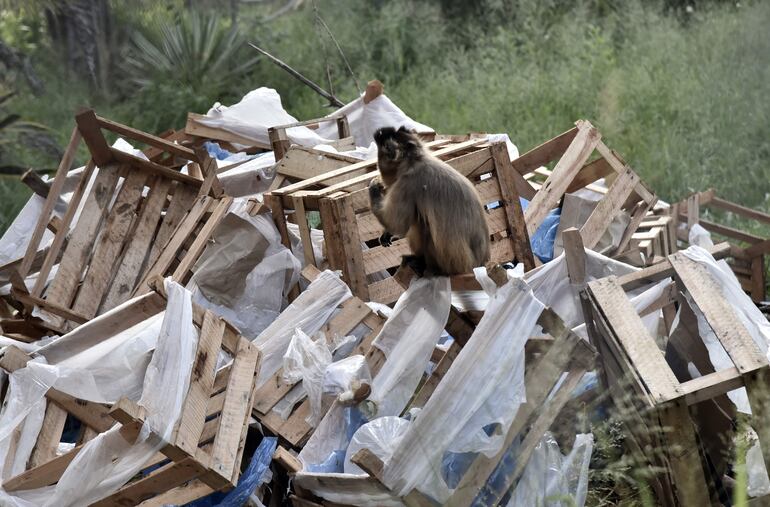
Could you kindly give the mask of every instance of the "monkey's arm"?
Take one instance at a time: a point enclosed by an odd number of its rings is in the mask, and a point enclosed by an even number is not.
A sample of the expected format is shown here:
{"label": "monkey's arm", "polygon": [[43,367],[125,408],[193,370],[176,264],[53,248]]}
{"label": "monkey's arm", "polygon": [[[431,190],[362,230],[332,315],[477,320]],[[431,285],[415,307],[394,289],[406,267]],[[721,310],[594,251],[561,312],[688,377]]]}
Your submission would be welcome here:
{"label": "monkey's arm", "polygon": [[[372,212],[383,226],[386,232],[383,236],[392,235],[404,238],[415,219],[416,210],[414,201],[407,188],[399,187],[389,188],[388,194],[384,196],[384,188],[379,180],[373,180],[369,187],[369,193]],[[386,242],[391,238],[385,237]]]}

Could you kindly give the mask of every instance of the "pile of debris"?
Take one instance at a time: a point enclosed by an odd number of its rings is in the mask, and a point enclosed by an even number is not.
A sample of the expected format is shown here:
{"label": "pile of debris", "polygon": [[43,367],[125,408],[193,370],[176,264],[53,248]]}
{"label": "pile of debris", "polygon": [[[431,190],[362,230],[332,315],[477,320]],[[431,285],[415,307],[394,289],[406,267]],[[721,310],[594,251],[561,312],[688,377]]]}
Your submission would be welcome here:
{"label": "pile of debris", "polygon": [[[586,501],[593,441],[588,422],[596,410],[625,422],[624,444],[648,472],[641,475],[661,505],[709,505],[728,496],[734,476],[737,412],[753,415],[745,425],[757,435],[747,454],[749,495],[770,495],[764,460],[770,459],[770,408],[767,388],[770,325],[756,305],[765,299],[765,258],[770,240],[699,216],[706,204],[755,222],[770,223],[770,216],[718,198],[713,190],[694,194],[679,204],[664,204],[587,120],[522,155],[505,134],[445,135],[409,118],[372,82],[360,98],[323,118],[299,122],[283,110],[275,90],[256,89],[230,108],[218,104],[205,115],[190,114],[184,130],[152,135],[86,112],[80,113],[55,178],[44,180],[31,171],[22,178],[35,192],[0,242],[0,505],[361,505],[538,505]],[[403,126],[418,132],[429,150],[473,182],[484,204],[491,238],[491,262],[469,274],[421,279],[400,262],[410,249],[403,238],[386,249],[378,243],[382,228],[369,209],[367,185],[377,172],[373,132],[382,126]],[[81,141],[91,154],[87,165],[70,169]],[[731,240],[714,246],[709,231]],[[110,146],[104,132],[119,138]]]}

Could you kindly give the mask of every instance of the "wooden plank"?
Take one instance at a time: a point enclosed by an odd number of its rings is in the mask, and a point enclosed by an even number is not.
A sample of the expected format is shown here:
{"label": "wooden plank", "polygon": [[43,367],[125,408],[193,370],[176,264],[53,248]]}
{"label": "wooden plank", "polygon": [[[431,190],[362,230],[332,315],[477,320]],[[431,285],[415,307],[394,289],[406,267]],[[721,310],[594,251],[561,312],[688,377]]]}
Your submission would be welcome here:
{"label": "wooden plank", "polygon": [[704,316],[736,367],[742,374],[767,365],[767,361],[738,317],[730,304],[724,297],[718,283],[710,274],[704,266],[686,257],[683,253],[679,252],[668,257],[680,283],[680,289],[688,292],[699,309],[703,312]]}
{"label": "wooden plank", "polygon": [[267,150],[272,149],[269,145],[264,143],[260,143],[255,140],[223,129],[207,126],[200,122],[201,118],[206,120],[207,116],[189,112],[185,128],[185,133],[197,137],[239,144],[249,147],[255,147]]}
{"label": "wooden plank", "polygon": [[599,202],[580,230],[584,245],[592,250],[600,240],[615,216],[621,209],[626,200],[631,193],[638,182],[639,178],[630,168],[626,167],[623,172],[618,175],[614,182],[610,185],[608,193]]}
{"label": "wooden plank", "polygon": [[586,122],[578,127],[579,131],[554,169],[552,174],[545,182],[540,190],[532,200],[524,214],[529,235],[535,232],[549,212],[554,208],[577,173],[594,150],[601,137],[597,130]]}
{"label": "wooden plank", "polygon": [[[322,175],[328,172],[360,162],[360,159],[340,154],[331,153],[295,145],[290,148],[276,166],[276,173],[295,180],[303,180]],[[328,185],[344,181],[347,177],[359,175],[359,172],[326,180],[322,183]],[[363,173],[367,169],[361,169]]]}
{"label": "wooden plank", "polygon": [[121,135],[178,156],[188,160],[196,160],[194,151],[181,145],[174,143],[162,138],[121,124],[95,115],[97,124],[101,127]]}
{"label": "wooden plank", "polygon": [[210,311],[206,310],[194,361],[189,387],[176,425],[170,441],[193,457],[196,452],[205,421],[205,414],[206,408],[214,382],[216,364],[225,328],[225,324],[223,320],[217,317]]}
{"label": "wooden plank", "polygon": [[224,197],[218,201],[216,206],[200,231],[175,270],[173,274],[173,278],[181,283],[185,283],[188,274],[202,253],[214,231],[228,211],[233,201],[233,197]]}
{"label": "wooden plank", "polygon": [[699,199],[698,195],[691,195],[687,200],[687,229],[688,231],[692,230],[692,227],[699,222]]}
{"label": "wooden plank", "polygon": [[109,163],[113,160],[112,152],[103,135],[97,121],[96,116],[94,111],[89,109],[78,113],[75,117],[78,128],[91,154],[92,158],[99,168]]}
{"label": "wooden plank", "polygon": [[303,200],[302,196],[291,196],[294,205],[295,213],[300,234],[300,238],[302,243],[304,260],[306,265],[316,265],[316,261],[313,249],[313,245]]}
{"label": "wooden plank", "polygon": [[107,208],[112,198],[118,179],[118,167],[114,165],[109,165],[99,169],[90,193],[84,205],[77,224],[71,235],[55,276],[45,293],[45,298],[64,307],[70,306],[74,298],[81,276],[90,257],[95,239],[102,220],[107,214]]}
{"label": "wooden plank", "polygon": [[427,380],[422,385],[410,403],[408,410],[415,407],[422,408],[433,393],[438,385],[444,377],[453,363],[462,348],[458,341],[456,340],[452,342],[444,355],[438,363]]}
{"label": "wooden plank", "polygon": [[360,239],[355,215],[349,199],[345,198],[332,199],[333,213],[339,233],[339,239],[341,243],[344,276],[353,293],[365,301],[369,300],[368,289],[365,273],[365,262],[363,258]]}
{"label": "wooden plank", "polygon": [[35,306],[49,313],[78,324],[82,324],[88,321],[90,317],[67,308],[62,307],[45,299],[35,297],[21,292],[14,288],[11,288],[11,295],[20,302],[26,305]]}
{"label": "wooden plank", "polygon": [[181,221],[192,208],[198,198],[197,191],[193,188],[178,182],[173,182],[173,195],[166,211],[162,222],[154,240],[151,251],[146,263],[148,267],[153,265],[162,251],[165,247]]}
{"label": "wooden plank", "polygon": [[522,175],[532,172],[539,167],[547,164],[556,158],[563,155],[575,138],[578,133],[578,128],[575,127],[536,147],[512,161],[514,168]]}
{"label": "wooden plank", "polygon": [[751,219],[770,224],[770,215],[757,210],[740,205],[714,196],[709,203],[710,206],[716,207],[742,216]]}
{"label": "wooden plank", "polygon": [[109,148],[114,159],[131,166],[135,169],[139,169],[147,172],[153,175],[165,177],[191,186],[195,188],[201,188],[202,181],[181,172],[153,162],[145,160],[137,156],[127,153],[121,151],[116,148]]}
{"label": "wooden plank", "polygon": [[620,242],[614,252],[621,252],[625,251],[632,238],[636,239],[635,234],[642,221],[657,200],[657,196],[654,201],[650,203],[643,201],[638,202],[631,214],[631,218],[630,222],[626,228]]}
{"label": "wooden plank", "polygon": [[177,254],[185,242],[193,232],[198,223],[207,211],[212,200],[210,197],[200,197],[195,203],[189,213],[185,216],[153,265],[147,271],[141,283],[137,285],[134,291],[134,295],[148,292],[147,282],[152,278],[157,275],[163,276],[169,269]]}
{"label": "wooden plank", "polygon": [[219,428],[212,447],[210,469],[226,480],[231,481],[239,462],[238,458],[239,441],[243,438],[244,428],[252,411],[249,404],[254,386],[256,370],[259,358],[259,351],[252,345],[243,339],[231,369],[223,407],[219,421]]}
{"label": "wooden plank", "polygon": [[610,331],[623,349],[653,397],[660,402],[677,397],[679,393],[679,382],[664,359],[653,338],[647,332],[641,320],[619,284],[616,277],[612,276],[607,278],[587,283],[590,293],[596,302],[600,311],[611,327]]}
{"label": "wooden plank", "polygon": [[505,143],[495,143],[490,148],[495,165],[495,170],[499,184],[500,194],[502,198],[513,249],[517,260],[524,264],[525,271],[529,271],[535,267],[534,259],[531,248],[529,235],[517,189],[513,179],[514,170],[509,160]]}
{"label": "wooden plank", "polygon": [[751,260],[751,292],[750,292],[752,299],[755,303],[761,303],[765,298],[765,267],[764,256],[758,256]]}
{"label": "wooden plank", "polygon": [[102,313],[119,305],[129,298],[142,274],[144,264],[152,245],[156,230],[162,218],[161,211],[166,201],[171,182],[163,178],[157,178],[150,185],[150,191],[142,206],[136,226],[131,235],[132,237],[123,256],[108,293],[98,312]]}
{"label": "wooden plank", "polygon": [[215,491],[215,490],[197,478],[187,483],[163,493],[157,495],[139,504],[139,507],[164,507],[168,505],[185,505],[193,501],[207,496]]}
{"label": "wooden plank", "polygon": [[201,475],[203,471],[201,465],[193,458],[189,458],[176,463],[172,462],[154,471],[149,475],[141,479],[131,482],[115,493],[91,505],[91,507],[110,507],[118,505],[136,505],[156,495],[183,484]]}
{"label": "wooden plank", "polygon": [[601,178],[606,177],[614,173],[612,166],[602,157],[601,157],[583,166],[567,188],[566,193],[572,193],[587,187]]}
{"label": "wooden plank", "polygon": [[114,273],[114,265],[121,260],[120,253],[128,236],[130,226],[136,216],[137,204],[140,200],[146,179],[144,174],[131,172],[124,181],[95,246],[91,261],[80,290],[73,305],[74,311],[90,318],[95,316]]}
{"label": "wooden plank", "polygon": [[41,465],[56,457],[59,443],[61,441],[62,433],[67,416],[67,412],[53,403],[48,403],[46,409],[41,429],[31,455],[27,468],[33,468]]}
{"label": "wooden plank", "polygon": [[57,202],[67,176],[67,174],[74,160],[81,138],[78,128],[74,128],[66,149],[58,167],[57,172],[44,205],[37,223],[33,231],[20,267],[18,271],[23,279],[28,275],[46,228],[47,224]]}
{"label": "wooden plank", "polygon": [[585,250],[580,233],[576,228],[572,227],[563,231],[562,236],[563,246],[569,279],[571,284],[579,290],[584,289],[586,284],[586,257]]}
{"label": "wooden plank", "polygon": [[[632,290],[652,282],[656,282],[673,275],[674,270],[670,262],[668,260],[640,270],[632,272],[618,277],[618,283],[626,290]],[[720,243],[707,249],[712,256],[716,259],[720,259],[730,255],[731,249],[729,243]]]}
{"label": "wooden plank", "polygon": [[686,405],[693,405],[703,401],[710,400],[720,395],[744,386],[742,374],[734,366],[726,369],[706,374],[700,377],[684,382],[680,385],[680,389],[685,399]]}
{"label": "wooden plank", "polygon": [[376,273],[385,269],[400,265],[402,256],[411,254],[407,239],[400,239],[393,242],[390,247],[385,247],[379,246],[364,250],[361,254],[365,273],[368,274]]}

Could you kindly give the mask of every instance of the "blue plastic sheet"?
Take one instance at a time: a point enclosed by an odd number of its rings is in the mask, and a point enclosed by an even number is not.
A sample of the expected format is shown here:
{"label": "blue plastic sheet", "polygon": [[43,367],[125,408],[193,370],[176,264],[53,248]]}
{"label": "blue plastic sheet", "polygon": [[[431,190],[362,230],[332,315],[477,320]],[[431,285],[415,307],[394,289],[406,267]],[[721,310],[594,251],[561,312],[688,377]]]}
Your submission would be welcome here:
{"label": "blue plastic sheet", "polygon": [[210,156],[215,158],[218,160],[224,160],[228,158],[233,155],[233,153],[220,147],[218,143],[206,141],[203,145],[207,151]]}
{"label": "blue plastic sheet", "polygon": [[255,451],[247,469],[241,476],[235,488],[227,493],[216,492],[190,503],[186,504],[187,507],[242,507],[261,483],[269,467],[277,445],[277,437],[265,437]]}
{"label": "blue plastic sheet", "polygon": [[[550,262],[553,258],[554,246],[556,235],[560,220],[561,209],[557,208],[550,211],[542,223],[530,238],[530,241],[533,253],[543,262]],[[520,198],[522,209],[525,210],[530,203],[526,199]]]}

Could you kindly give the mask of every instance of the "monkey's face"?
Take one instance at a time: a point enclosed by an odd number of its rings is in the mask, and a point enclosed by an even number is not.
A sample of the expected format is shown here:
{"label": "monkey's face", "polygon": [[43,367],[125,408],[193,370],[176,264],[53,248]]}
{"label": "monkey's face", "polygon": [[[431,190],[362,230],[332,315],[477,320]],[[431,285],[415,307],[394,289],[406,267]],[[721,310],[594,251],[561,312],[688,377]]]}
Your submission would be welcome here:
{"label": "monkey's face", "polygon": [[419,151],[421,147],[420,141],[415,134],[402,127],[397,130],[391,127],[384,127],[377,130],[374,134],[374,139],[378,148],[378,164],[382,173],[395,173],[402,162],[416,155]]}

